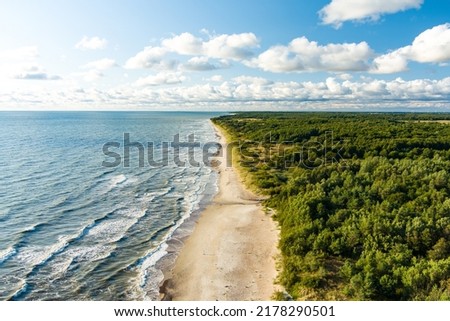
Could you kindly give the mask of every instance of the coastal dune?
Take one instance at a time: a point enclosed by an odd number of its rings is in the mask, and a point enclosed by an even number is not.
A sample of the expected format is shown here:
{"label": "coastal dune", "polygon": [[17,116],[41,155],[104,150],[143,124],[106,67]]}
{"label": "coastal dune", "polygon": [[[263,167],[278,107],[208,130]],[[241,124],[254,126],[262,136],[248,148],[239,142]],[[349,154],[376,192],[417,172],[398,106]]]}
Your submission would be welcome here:
{"label": "coastal dune", "polygon": [[277,274],[275,263],[275,258],[277,254],[278,230],[276,225],[270,216],[263,211],[259,197],[245,188],[236,171],[233,167],[226,167],[227,151],[225,137],[219,128],[215,127],[217,133],[220,137],[220,142],[223,147],[221,156],[217,158],[219,175],[219,190],[213,201],[204,211],[199,218],[192,235],[188,237],[176,261],[170,277],[165,286],[166,299],[181,300],[270,300],[275,290],[274,280]]}

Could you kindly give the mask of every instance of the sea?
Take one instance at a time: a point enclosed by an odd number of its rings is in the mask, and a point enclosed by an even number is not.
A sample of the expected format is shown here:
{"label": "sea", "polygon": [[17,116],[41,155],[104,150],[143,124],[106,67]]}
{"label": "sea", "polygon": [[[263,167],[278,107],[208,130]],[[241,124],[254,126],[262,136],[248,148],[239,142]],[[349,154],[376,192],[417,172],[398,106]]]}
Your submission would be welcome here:
{"label": "sea", "polygon": [[210,121],[218,113],[184,112],[0,112],[0,300],[159,300],[159,285],[164,279],[165,269],[169,269],[184,241],[193,228],[195,219],[217,192],[217,174],[204,156],[212,154],[218,138]]}

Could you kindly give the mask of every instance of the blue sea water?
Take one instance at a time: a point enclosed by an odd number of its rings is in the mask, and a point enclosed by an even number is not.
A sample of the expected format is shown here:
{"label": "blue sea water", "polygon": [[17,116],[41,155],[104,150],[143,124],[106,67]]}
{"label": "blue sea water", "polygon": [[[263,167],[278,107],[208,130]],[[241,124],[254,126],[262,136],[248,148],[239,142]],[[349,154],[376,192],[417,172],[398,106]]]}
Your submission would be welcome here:
{"label": "blue sea water", "polygon": [[[172,142],[176,134],[180,134],[180,141],[186,141],[189,134],[195,134],[195,141],[202,143],[218,141],[209,119],[215,114],[204,113],[117,112],[0,112],[0,300],[158,300],[158,288],[163,278],[162,269],[172,261],[177,249],[177,240],[189,233],[189,224],[205,203],[215,194],[217,175],[208,164],[203,164],[200,148],[195,153],[199,166],[180,166],[173,161],[175,151],[169,148],[167,156],[162,155],[163,142]],[[124,167],[124,133],[129,133],[130,141],[142,143],[145,148],[145,166],[139,167],[139,149],[135,146],[130,147],[130,167]],[[111,148],[122,160],[119,166],[107,167],[104,162],[110,163],[115,159],[104,154],[103,147],[106,142],[118,142],[120,148]],[[164,156],[168,165],[156,167],[147,164],[150,141],[157,161]],[[187,149],[180,148],[180,160],[187,160]]]}

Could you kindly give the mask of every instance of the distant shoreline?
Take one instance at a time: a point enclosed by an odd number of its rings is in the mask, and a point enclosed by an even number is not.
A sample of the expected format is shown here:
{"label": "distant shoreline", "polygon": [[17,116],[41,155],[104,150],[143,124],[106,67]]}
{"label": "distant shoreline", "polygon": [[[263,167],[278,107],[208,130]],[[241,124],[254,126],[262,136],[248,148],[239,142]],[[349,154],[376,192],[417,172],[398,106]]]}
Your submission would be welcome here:
{"label": "distant shoreline", "polygon": [[245,188],[236,171],[233,167],[226,167],[227,152],[225,136],[221,129],[213,125],[223,147],[220,155],[217,159],[220,164],[217,169],[219,173],[219,190],[212,202],[200,215],[194,231],[187,239],[181,251],[169,276],[161,287],[161,295],[163,300],[270,300],[275,290],[274,282],[277,275],[275,264],[275,259],[277,255],[278,231],[277,226],[270,216],[263,211],[260,198]]}

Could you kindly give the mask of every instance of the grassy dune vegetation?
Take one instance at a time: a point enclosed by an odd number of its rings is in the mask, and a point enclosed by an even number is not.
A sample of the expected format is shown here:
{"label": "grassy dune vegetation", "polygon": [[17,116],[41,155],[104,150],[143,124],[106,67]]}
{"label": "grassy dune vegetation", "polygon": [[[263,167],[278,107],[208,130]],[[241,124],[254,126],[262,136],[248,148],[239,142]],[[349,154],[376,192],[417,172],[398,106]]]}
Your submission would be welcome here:
{"label": "grassy dune vegetation", "polygon": [[450,300],[450,114],[314,113],[240,113],[214,119],[214,123],[223,128],[234,141],[239,143],[236,161],[250,183],[262,193],[268,195],[265,205],[276,210],[276,217],[281,229],[280,248],[282,252],[280,282],[295,299],[324,300]]}

